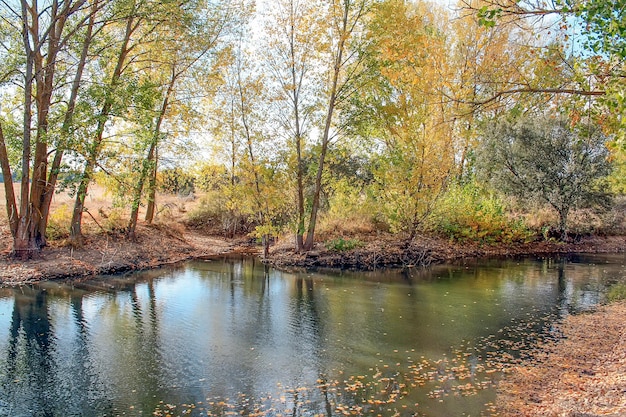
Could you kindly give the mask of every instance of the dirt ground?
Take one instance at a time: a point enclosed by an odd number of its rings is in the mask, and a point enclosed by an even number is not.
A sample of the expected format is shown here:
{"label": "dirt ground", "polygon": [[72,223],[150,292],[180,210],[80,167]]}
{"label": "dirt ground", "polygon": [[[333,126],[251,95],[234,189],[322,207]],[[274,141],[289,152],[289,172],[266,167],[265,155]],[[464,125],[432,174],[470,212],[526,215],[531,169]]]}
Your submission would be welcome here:
{"label": "dirt ground", "polygon": [[626,301],[600,307],[596,312],[568,317],[559,329],[564,335],[563,339],[539,347],[534,359],[513,368],[510,373],[500,384],[498,388],[497,415],[504,416],[588,417],[595,416],[626,416]]}

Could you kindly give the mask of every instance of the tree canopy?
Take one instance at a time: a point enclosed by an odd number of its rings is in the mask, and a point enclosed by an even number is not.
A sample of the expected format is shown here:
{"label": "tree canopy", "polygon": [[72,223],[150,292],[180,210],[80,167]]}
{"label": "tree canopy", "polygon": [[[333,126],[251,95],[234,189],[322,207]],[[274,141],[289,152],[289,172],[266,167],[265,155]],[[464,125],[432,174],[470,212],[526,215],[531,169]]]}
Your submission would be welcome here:
{"label": "tree canopy", "polygon": [[[153,222],[158,181],[181,169],[208,191],[218,191],[225,218],[244,218],[251,234],[267,242],[277,234],[293,234],[296,250],[312,250],[323,223],[339,234],[338,217],[365,230],[382,229],[410,238],[441,223],[441,202],[467,188],[489,197],[506,199],[505,191],[531,190],[559,212],[559,227],[565,232],[567,212],[593,200],[592,185],[607,178],[618,193],[624,189],[623,171],[626,160],[624,0],[578,2],[565,0],[544,4],[530,1],[462,0],[453,10],[426,1],[378,0],[277,1],[185,0],[181,2],[140,0],[25,0],[0,3],[0,84],[0,158],[14,253],[28,258],[45,246],[51,196],[61,187],[69,187],[76,197],[70,227],[72,244],[80,246],[88,187],[98,175],[108,176],[129,216],[125,233],[133,239],[141,206],[146,206],[145,222]],[[486,151],[500,164],[515,163],[535,185],[517,186],[493,166],[498,186],[478,175],[490,165]],[[566,166],[575,169],[569,173],[546,171]],[[525,114],[542,114],[541,118],[519,117]],[[573,181],[566,186],[559,182],[566,177]],[[543,160],[563,154],[563,160]]]}

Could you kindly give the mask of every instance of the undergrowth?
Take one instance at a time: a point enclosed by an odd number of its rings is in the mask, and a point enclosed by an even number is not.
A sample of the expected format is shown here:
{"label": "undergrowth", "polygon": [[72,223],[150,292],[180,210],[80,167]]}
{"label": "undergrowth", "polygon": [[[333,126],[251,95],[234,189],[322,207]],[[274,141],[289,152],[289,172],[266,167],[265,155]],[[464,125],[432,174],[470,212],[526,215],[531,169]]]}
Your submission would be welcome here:
{"label": "undergrowth", "polygon": [[326,249],[333,251],[339,252],[348,251],[354,249],[358,247],[364,247],[365,243],[357,239],[350,239],[338,238],[325,242]]}
{"label": "undergrowth", "polygon": [[524,223],[521,219],[511,219],[508,214],[504,203],[496,196],[492,194],[484,194],[473,182],[465,185],[454,185],[450,186],[429,218],[429,224],[432,231],[458,242],[473,241],[487,244],[523,242],[533,238],[534,234]]}

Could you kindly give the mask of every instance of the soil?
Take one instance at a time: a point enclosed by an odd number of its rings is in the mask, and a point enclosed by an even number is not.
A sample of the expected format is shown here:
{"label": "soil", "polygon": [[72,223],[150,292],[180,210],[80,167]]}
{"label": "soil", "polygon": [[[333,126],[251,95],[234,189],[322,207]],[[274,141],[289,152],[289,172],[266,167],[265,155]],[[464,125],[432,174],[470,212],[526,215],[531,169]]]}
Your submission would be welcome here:
{"label": "soil", "polygon": [[248,244],[249,240],[244,238],[236,239],[224,239],[217,237],[205,236],[177,227],[158,224],[149,226],[138,226],[137,238],[131,241],[121,235],[111,234],[98,234],[86,235],[83,247],[75,249],[63,242],[54,242],[31,260],[24,262],[12,258],[10,251],[10,235],[4,233],[0,242],[4,242],[5,250],[0,253],[0,286],[19,286],[44,280],[69,279],[95,275],[112,274],[135,270],[148,269],[196,258],[209,257],[227,253],[255,253],[256,249]]}
{"label": "soil", "polygon": [[526,243],[517,243],[494,245],[484,245],[468,242],[460,243],[433,237],[422,236],[409,241],[398,241],[398,237],[382,235],[372,238],[358,247],[348,251],[330,250],[322,244],[317,244],[314,250],[304,253],[294,253],[293,245],[286,242],[276,245],[270,252],[269,264],[282,269],[305,268],[323,268],[327,267],[344,269],[369,270],[384,268],[409,268],[467,259],[545,255],[593,253],[622,253],[626,251],[626,236],[586,236],[567,243],[556,241],[538,241]]}

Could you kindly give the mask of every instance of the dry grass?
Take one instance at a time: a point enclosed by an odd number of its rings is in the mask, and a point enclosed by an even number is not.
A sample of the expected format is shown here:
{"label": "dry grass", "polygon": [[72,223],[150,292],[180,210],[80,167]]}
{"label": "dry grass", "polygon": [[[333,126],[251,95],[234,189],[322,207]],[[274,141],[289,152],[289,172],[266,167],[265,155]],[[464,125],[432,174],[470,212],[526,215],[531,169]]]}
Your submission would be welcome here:
{"label": "dry grass", "polygon": [[[97,234],[103,232],[109,232],[123,229],[127,224],[130,209],[115,207],[113,195],[103,187],[97,184],[91,184],[85,203],[86,212],[83,217],[83,229],[85,234]],[[53,196],[49,225],[50,245],[62,244],[68,233],[74,201],[74,197],[67,192],[60,192]],[[192,199],[158,193],[157,198],[157,210],[154,223],[168,225],[176,229],[180,229],[179,223],[184,217],[188,211],[193,209],[198,204],[199,198]],[[8,224],[4,186],[0,186],[0,247],[10,247],[11,239]],[[140,220],[145,214],[145,207],[141,206],[140,211]],[[19,195],[20,184],[15,184],[16,193]]]}

